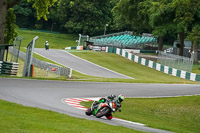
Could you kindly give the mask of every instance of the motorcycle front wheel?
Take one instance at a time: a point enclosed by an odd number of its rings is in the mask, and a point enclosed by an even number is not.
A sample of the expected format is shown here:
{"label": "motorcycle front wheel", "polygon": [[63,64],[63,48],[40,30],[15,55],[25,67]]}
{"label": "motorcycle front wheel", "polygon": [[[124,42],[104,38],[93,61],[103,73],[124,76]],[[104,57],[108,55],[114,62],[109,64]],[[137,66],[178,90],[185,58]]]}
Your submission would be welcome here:
{"label": "motorcycle front wheel", "polygon": [[105,116],[110,113],[110,109],[107,107],[103,107],[105,108],[100,109],[98,113],[96,115],[97,118],[99,118],[103,116]]}

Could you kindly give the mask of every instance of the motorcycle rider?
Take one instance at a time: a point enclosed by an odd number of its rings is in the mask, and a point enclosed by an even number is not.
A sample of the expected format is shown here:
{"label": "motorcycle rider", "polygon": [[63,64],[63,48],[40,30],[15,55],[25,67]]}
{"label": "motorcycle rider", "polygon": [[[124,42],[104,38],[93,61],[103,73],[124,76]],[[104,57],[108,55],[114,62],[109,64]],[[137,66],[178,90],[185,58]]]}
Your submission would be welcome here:
{"label": "motorcycle rider", "polygon": [[47,40],[45,43],[45,49],[48,50],[49,48],[49,44]]}
{"label": "motorcycle rider", "polygon": [[[98,104],[103,103],[105,103],[107,101],[113,101],[117,107],[116,110],[117,111],[118,109],[120,113],[122,111],[120,110],[121,104],[124,99],[125,98],[123,94],[120,94],[117,98],[115,95],[107,96],[107,98],[100,98],[99,101],[95,101],[93,104],[93,110],[97,108],[98,106]],[[105,117],[107,117],[107,119],[111,120],[113,118],[111,113]]]}

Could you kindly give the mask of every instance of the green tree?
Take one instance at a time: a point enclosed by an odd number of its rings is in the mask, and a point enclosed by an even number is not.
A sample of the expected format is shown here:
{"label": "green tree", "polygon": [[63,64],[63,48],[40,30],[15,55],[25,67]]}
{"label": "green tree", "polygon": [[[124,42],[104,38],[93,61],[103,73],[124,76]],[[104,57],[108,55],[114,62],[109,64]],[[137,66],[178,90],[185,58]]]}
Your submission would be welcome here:
{"label": "green tree", "polygon": [[7,6],[7,0],[0,0],[0,45],[4,43],[4,34],[6,26],[6,20]]}
{"label": "green tree", "polygon": [[27,3],[27,0],[21,0],[18,4],[13,7],[14,11],[14,12],[16,15],[16,24],[20,27],[33,29],[35,25],[37,19],[37,15],[36,14],[35,9],[32,8],[33,2],[31,2]]}
{"label": "green tree", "polygon": [[194,62],[198,62],[198,53],[200,38],[200,25],[198,24],[194,26],[192,30],[189,34],[187,38],[188,39],[192,41],[193,43],[194,58]]}
{"label": "green tree", "polygon": [[57,0],[27,0],[28,2],[33,1],[34,2],[33,7],[34,8],[36,9],[37,15],[38,20],[40,20],[41,16],[42,17],[46,20],[47,20],[47,14],[49,14],[49,10],[48,12],[49,7],[53,6],[54,4]]}
{"label": "green tree", "polygon": [[139,5],[141,10],[140,12],[148,17],[148,18],[149,19],[144,21],[149,21],[149,25],[151,26],[153,35],[158,37],[158,50],[162,51],[163,49],[163,42],[164,36],[166,36],[168,34],[172,36],[173,35],[175,35],[176,31],[176,25],[173,21],[174,15],[172,8],[171,9],[170,4],[171,0],[147,0],[145,1],[140,3]]}
{"label": "green tree", "polygon": [[[188,35],[186,39],[191,40],[192,42],[192,46],[191,48],[194,53],[194,62],[198,62],[198,52],[200,40],[200,23],[199,25],[200,17],[200,1],[196,1],[195,6],[198,9],[195,9],[196,13],[195,11],[193,18],[195,19],[191,22],[193,23],[189,25],[188,31]],[[195,2],[194,0],[193,2]]]}
{"label": "green tree", "polygon": [[[0,44],[3,44],[4,42],[4,36],[6,25],[6,17],[7,11],[10,7],[11,8],[19,2],[21,1],[19,0],[0,0]],[[36,10],[38,19],[40,19],[42,17],[46,20],[47,20],[47,16],[45,15],[49,14],[48,8],[52,6],[56,1],[57,0],[27,0],[28,2],[32,1],[34,2],[33,6]]]}
{"label": "green tree", "polygon": [[21,0],[18,4],[14,6],[14,11],[16,15],[17,18],[16,23],[20,28],[37,29],[41,29],[55,31],[59,31],[59,27],[60,25],[58,23],[57,3],[57,2],[50,8],[49,13],[47,16],[48,21],[46,21],[43,19],[37,20],[37,16],[36,12],[34,8],[32,8],[33,2],[29,2],[28,4],[27,0]]}
{"label": "green tree", "polygon": [[180,51],[179,55],[183,55],[184,42],[185,34],[191,26],[195,19],[194,17],[197,12],[199,12],[200,1],[198,0],[173,0],[171,3],[171,7],[172,7],[175,14],[174,22],[176,23],[177,27],[177,31],[179,39],[180,47]]}
{"label": "green tree", "polygon": [[[111,16],[112,18],[111,9],[111,5],[109,0],[103,0],[99,1],[91,0],[92,1],[84,0],[72,0],[74,1],[68,0],[60,0],[58,3],[58,9],[60,13],[58,13],[60,17],[58,18],[60,18],[59,22],[60,22],[62,26],[64,26],[67,31],[70,32],[85,34],[93,35],[96,34],[103,34],[104,28],[106,24],[111,22]],[[66,21],[65,22],[65,23],[62,22]]]}
{"label": "green tree", "polygon": [[122,2],[119,0],[119,1],[114,4],[116,5],[114,5],[112,10],[113,18],[113,28],[120,31],[121,30],[131,30],[129,29],[133,30],[132,29],[131,23],[127,20],[125,15],[123,15],[124,10],[122,10],[121,5],[122,4],[118,2]]}
{"label": "green tree", "polygon": [[8,8],[6,19],[6,24],[5,37],[4,39],[6,44],[10,44],[14,42],[14,38],[17,37],[18,34],[16,30],[17,26],[15,23],[16,23],[16,17],[14,13],[12,8],[10,8],[9,10]]}
{"label": "green tree", "polygon": [[52,20],[50,21],[51,23],[51,33],[54,29],[54,25],[58,27],[57,25],[58,23],[58,17],[57,13],[58,15],[57,8],[57,4],[56,4],[50,9],[49,20]]}
{"label": "green tree", "polygon": [[148,24],[148,17],[146,15],[148,14],[142,14],[144,13],[140,12],[141,10],[139,4],[145,0],[120,0],[117,4],[113,9],[114,19],[117,26],[116,27],[123,29],[123,28],[132,29],[133,32],[139,34],[143,33],[144,32],[150,32],[151,30],[151,29]]}
{"label": "green tree", "polygon": [[71,15],[70,16],[71,11],[70,7],[72,7],[68,5],[70,5],[70,0],[58,0],[57,7],[58,22],[60,26],[60,31],[64,31],[66,30],[65,27],[66,22],[68,22]]}

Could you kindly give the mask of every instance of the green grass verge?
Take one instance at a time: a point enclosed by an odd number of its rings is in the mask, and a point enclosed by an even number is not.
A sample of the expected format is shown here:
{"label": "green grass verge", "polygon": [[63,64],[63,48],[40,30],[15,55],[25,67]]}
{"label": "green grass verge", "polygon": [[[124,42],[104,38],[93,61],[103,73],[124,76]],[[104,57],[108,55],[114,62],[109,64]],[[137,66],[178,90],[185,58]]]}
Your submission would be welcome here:
{"label": "green grass verge", "polygon": [[114,126],[106,124],[96,121],[85,120],[85,119],[74,118],[67,115],[54,112],[40,109],[37,108],[27,107],[13,103],[8,102],[1,100],[0,101],[0,108],[1,106],[0,115],[0,128],[2,133],[94,133],[105,132],[105,131],[109,133],[120,133],[124,132],[129,133],[142,133],[142,132],[118,126]]}
{"label": "green grass verge", "polygon": [[24,38],[22,41],[21,47],[27,47],[27,46],[32,40],[35,36],[37,36],[39,37],[36,41],[35,47],[38,48],[44,48],[44,44],[46,40],[47,42],[48,40],[50,48],[61,49],[66,47],[75,46],[77,45],[76,40],[78,40],[78,35],[70,34],[60,34],[48,33],[35,31],[25,30],[18,30],[19,36],[20,36]]}
{"label": "green grass verge", "polygon": [[[190,83],[200,83],[198,82],[194,82],[189,80],[183,79],[170,75],[165,74],[163,73],[147,67],[136,63],[127,59],[124,58],[124,57],[111,53],[99,52],[91,51],[89,52],[72,52],[72,54],[73,54],[87,60],[99,65],[107,68],[125,75],[135,78],[135,79],[132,80],[128,79],[129,80],[124,79],[120,79],[121,82],[143,83],[185,83],[183,82]],[[117,81],[117,79],[112,80],[115,81]]]}
{"label": "green grass verge", "polygon": [[[199,133],[200,129],[200,96],[181,96],[183,97],[165,98],[126,98],[122,104],[122,111],[120,114],[119,112],[113,113],[114,118],[115,117],[124,119],[145,124],[151,127],[179,133]],[[89,108],[92,102],[83,102],[81,104]]]}

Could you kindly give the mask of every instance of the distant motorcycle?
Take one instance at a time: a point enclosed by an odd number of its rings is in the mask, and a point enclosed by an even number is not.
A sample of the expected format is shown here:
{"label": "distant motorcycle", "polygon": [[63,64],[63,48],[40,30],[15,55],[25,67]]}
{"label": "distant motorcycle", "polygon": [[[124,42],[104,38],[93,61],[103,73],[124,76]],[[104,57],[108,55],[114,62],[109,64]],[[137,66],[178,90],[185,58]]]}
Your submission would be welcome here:
{"label": "distant motorcycle", "polygon": [[[94,101],[90,108],[87,109],[85,113],[85,114],[89,116],[92,115],[96,116],[98,118],[102,118],[100,117],[106,116],[107,118],[107,119],[111,120],[112,118],[112,113],[117,111],[117,107],[115,102],[113,101],[107,101],[104,103],[100,103],[99,105],[98,101]],[[121,112],[120,108],[119,111],[120,112]]]}
{"label": "distant motorcycle", "polygon": [[49,44],[47,40],[45,43],[45,49],[48,50],[49,50]]}

